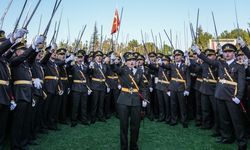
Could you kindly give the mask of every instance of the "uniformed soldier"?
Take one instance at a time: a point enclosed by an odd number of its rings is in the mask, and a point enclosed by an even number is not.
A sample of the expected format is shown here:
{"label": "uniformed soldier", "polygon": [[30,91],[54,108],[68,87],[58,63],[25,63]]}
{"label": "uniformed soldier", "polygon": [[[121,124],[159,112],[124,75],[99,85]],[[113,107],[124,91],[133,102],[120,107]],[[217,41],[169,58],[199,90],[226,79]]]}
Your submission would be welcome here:
{"label": "uniformed soldier", "polygon": [[17,105],[16,109],[13,111],[12,121],[11,134],[11,149],[25,149],[28,143],[29,143],[30,129],[30,119],[29,107],[31,107],[32,99],[32,77],[31,68],[30,68],[34,60],[30,59],[30,56],[34,54],[34,53],[39,54],[38,53],[43,46],[44,38],[41,36],[37,36],[34,42],[31,47],[27,49],[24,43],[22,44],[18,44],[20,45],[15,48],[15,56],[10,61],[13,83],[13,87],[15,99],[15,101]]}
{"label": "uniformed soldier", "polygon": [[[169,89],[170,79],[170,71],[162,67],[158,64],[157,63],[154,67],[151,65],[150,64],[151,69],[154,69],[157,73],[157,77],[155,81],[156,84],[155,89],[157,93],[158,106],[159,110],[159,117],[158,122],[162,122],[164,121],[168,124],[169,124],[171,120],[170,105]],[[167,56],[160,53],[158,53],[157,56],[158,62],[161,61],[164,65],[168,65],[170,62],[170,58]]]}
{"label": "uniformed soldier", "polygon": [[[191,84],[189,67],[182,61],[184,55],[183,51],[179,50],[174,50],[173,55],[174,53],[174,63],[166,64],[162,64],[162,67],[167,69],[171,71],[171,79],[169,87],[171,100],[171,121],[170,125],[172,125],[172,126],[177,124],[178,114],[178,106],[180,107],[180,111],[181,123],[182,123],[184,128],[188,128],[187,107],[187,96],[189,95],[190,85]],[[160,64],[162,63],[160,60]]]}
{"label": "uniformed soldier", "polygon": [[[76,54],[75,65],[73,65],[71,69],[72,75],[71,91],[72,93],[72,102],[71,127],[73,127],[77,125],[77,117],[79,116],[81,123],[85,125],[89,125],[87,113],[87,109],[88,95],[90,95],[92,91],[89,86],[88,84],[89,84],[87,80],[88,66],[88,65],[84,63],[84,59],[85,51],[83,50],[79,50]],[[79,109],[79,105],[80,107],[80,111],[78,111]]]}
{"label": "uniformed soldier", "polygon": [[[152,121],[154,118],[158,119],[159,117],[159,111],[158,106],[157,93],[155,89],[155,85],[156,85],[155,81],[157,81],[157,74],[158,76],[157,72],[151,69],[150,70],[150,78],[152,85],[153,91],[150,91],[150,99],[151,101],[150,106],[154,116],[151,118],[153,118]],[[149,61],[153,64],[157,63],[156,62],[156,60],[157,54],[155,52],[150,52],[148,55]]]}
{"label": "uniformed soldier", "polygon": [[[110,88],[110,92],[106,94],[105,99],[105,115],[108,120],[111,116],[112,112],[116,112],[116,109],[112,109],[117,107],[116,106],[117,101],[120,91],[118,87],[119,83],[118,75],[114,72],[112,70],[110,67],[110,55],[114,52],[110,51],[107,56],[104,61],[104,62],[107,66],[107,74],[106,72],[107,78],[107,84],[108,84]],[[120,60],[117,56],[117,59],[115,63],[120,64]]]}
{"label": "uniformed soldier", "polygon": [[30,135],[30,144],[36,145],[38,144],[34,141],[38,138],[37,137],[38,132],[43,132],[43,133],[47,132],[42,128],[44,127],[43,116],[44,99],[46,98],[46,95],[44,91],[43,90],[43,86],[44,74],[42,66],[40,62],[41,57],[42,59],[43,53],[41,50],[37,55],[35,54],[31,55],[30,58],[30,59],[35,61],[34,62],[31,67],[32,79],[33,84],[32,95],[32,103],[30,109],[31,118]]}
{"label": "uniformed soldier", "polygon": [[223,143],[231,143],[234,141],[233,130],[237,140],[238,145],[238,149],[247,149],[247,141],[245,129],[245,123],[243,114],[241,110],[241,100],[243,96],[244,92],[245,84],[245,74],[244,65],[238,63],[235,59],[235,53],[237,49],[233,44],[226,44],[222,46],[224,60],[212,60],[208,59],[205,55],[201,53],[197,45],[194,45],[192,48],[199,56],[205,62],[218,68],[218,77],[219,81],[216,87],[215,93],[215,97],[218,103],[218,110],[220,119],[221,133],[221,138],[218,139],[218,142]]}
{"label": "uniformed soldier", "polygon": [[44,78],[44,88],[47,94],[47,97],[45,101],[44,116],[46,121],[46,125],[48,129],[53,130],[58,130],[57,123],[57,113],[59,105],[58,106],[59,95],[63,94],[59,80],[59,73],[58,66],[55,61],[56,57],[56,51],[57,47],[55,44],[51,44],[53,45],[51,46],[46,49],[46,53],[44,57],[42,58],[41,63],[43,65],[45,77]]}
{"label": "uniformed soldier", "polygon": [[9,64],[9,59],[4,56],[4,53],[12,46],[14,41],[13,41],[10,39],[6,39],[4,35],[4,31],[2,29],[0,32],[0,93],[1,97],[0,102],[0,142],[0,148],[1,150],[3,149],[3,145],[7,129],[7,124],[9,116],[9,112],[11,104],[11,100],[13,104],[13,102],[14,98],[12,93],[11,84],[10,86],[11,74]]}
{"label": "uniformed soldier", "polygon": [[[121,150],[127,150],[129,146],[128,145],[128,135],[129,121],[131,126],[130,125],[131,130],[130,134],[130,149],[136,150],[138,149],[137,140],[138,142],[140,123],[141,117],[140,115],[142,102],[138,94],[139,90],[139,87],[141,87],[143,83],[143,74],[142,70],[138,69],[135,68],[136,63],[135,59],[136,59],[134,55],[130,52],[126,52],[123,56],[126,62],[124,67],[120,67],[115,65],[116,64],[111,65],[113,71],[117,73],[120,78],[121,82],[122,89],[117,102],[118,104],[118,108],[120,120],[120,138]],[[116,59],[113,57],[111,57],[111,61],[112,60]],[[144,107],[146,107],[145,102],[143,102]]]}
{"label": "uniformed soldier", "polygon": [[145,61],[145,57],[143,55],[139,55],[137,58],[138,65],[138,69],[141,69],[143,72],[143,84],[144,82],[142,89],[141,89],[145,99],[146,99],[150,102],[147,106],[146,110],[146,114],[149,119],[149,120],[153,121],[154,117],[153,110],[151,105],[152,101],[150,96],[150,92],[153,92],[153,87],[152,87],[153,85],[150,74],[152,71],[146,66]]}
{"label": "uniformed soldier", "polygon": [[109,93],[110,91],[110,89],[106,81],[106,73],[107,69],[106,65],[102,63],[102,61],[103,53],[100,51],[96,51],[94,54],[94,61],[91,62],[89,66],[90,70],[91,82],[92,95],[91,108],[91,123],[95,123],[95,122],[98,117],[98,120],[102,122],[106,122],[105,118],[104,117],[104,100],[106,92]]}
{"label": "uniformed soldier", "polygon": [[[192,80],[191,78],[191,83],[194,82],[193,85],[193,91],[192,91],[195,96],[195,118],[196,126],[201,126],[202,122],[202,118],[201,103],[201,95],[200,88],[203,81],[202,76],[202,74],[198,68],[198,70],[196,69],[197,67],[200,68],[201,63],[202,63],[201,59],[199,59],[196,53],[193,53],[193,57],[190,57],[190,62],[191,64],[190,69]],[[189,100],[194,97],[190,96],[192,97],[189,97]]]}
{"label": "uniformed soldier", "polygon": [[[202,111],[202,129],[210,129],[213,127],[214,127],[214,131],[213,136],[218,136],[220,135],[219,122],[219,115],[217,105],[217,101],[214,97],[215,90],[217,82],[218,74],[218,70],[217,68],[205,62],[201,64],[200,64],[197,69],[198,69],[197,72],[202,72],[202,77],[203,81],[200,88],[200,92],[202,93],[201,97]],[[206,55],[210,60],[215,61],[216,59],[216,55],[215,50],[211,49],[206,49],[205,52]]]}
{"label": "uniformed soldier", "polygon": [[67,69],[69,63],[70,65],[72,57],[72,55],[70,56],[66,59],[66,55],[65,57],[67,50],[64,48],[59,48],[61,49],[57,49],[56,54],[57,52],[57,56],[56,63],[58,64],[58,68],[60,79],[59,79],[61,87],[61,89],[63,92],[63,94],[61,95],[59,95],[59,103],[61,103],[61,105],[59,105],[57,113],[58,113],[57,117],[59,117],[59,122],[62,124],[68,124],[67,121],[67,108],[68,102],[67,100],[69,92],[70,92],[69,83]]}

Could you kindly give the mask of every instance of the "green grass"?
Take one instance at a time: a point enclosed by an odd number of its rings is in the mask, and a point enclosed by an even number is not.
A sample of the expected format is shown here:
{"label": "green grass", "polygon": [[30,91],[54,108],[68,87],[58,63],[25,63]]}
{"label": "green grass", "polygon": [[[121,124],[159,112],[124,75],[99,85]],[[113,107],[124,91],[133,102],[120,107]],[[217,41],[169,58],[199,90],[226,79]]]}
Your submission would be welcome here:
{"label": "green grass", "polygon": [[[60,125],[61,131],[52,131],[47,135],[42,135],[38,141],[39,145],[30,147],[33,150],[120,150],[119,131],[119,120],[113,117],[106,123],[97,122],[96,124],[90,126],[86,126],[78,124],[75,128],[71,128],[70,126]],[[183,129],[181,125],[179,125],[172,127],[163,123],[152,122],[146,119],[145,118],[145,122],[141,124],[139,140],[138,144],[140,149],[141,150],[207,150],[234,150],[238,148],[236,144],[227,145],[215,143],[215,138],[210,137],[211,131],[206,131],[196,128],[191,122],[188,129]]]}

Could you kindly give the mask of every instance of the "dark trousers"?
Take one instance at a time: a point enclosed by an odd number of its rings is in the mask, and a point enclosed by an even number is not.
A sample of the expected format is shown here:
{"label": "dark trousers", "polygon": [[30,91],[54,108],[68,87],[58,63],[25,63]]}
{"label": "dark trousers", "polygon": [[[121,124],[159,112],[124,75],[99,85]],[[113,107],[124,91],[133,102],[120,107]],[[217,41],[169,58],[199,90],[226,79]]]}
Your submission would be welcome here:
{"label": "dark trousers", "polygon": [[163,91],[157,90],[157,96],[159,107],[159,121],[163,121],[170,122],[171,117],[170,104],[170,100],[168,96],[166,91]]}
{"label": "dark trousers", "polygon": [[[120,91],[117,89],[111,89],[111,91],[110,92],[106,94],[105,99],[105,105],[104,103],[105,111],[105,115],[108,119],[110,117],[113,112],[117,112],[117,100],[119,96]],[[114,108],[113,110],[111,109]]]}
{"label": "dark trousers", "polygon": [[244,117],[242,112],[241,109],[240,105],[235,104],[232,100],[218,100],[218,108],[220,116],[221,135],[223,137],[221,138],[230,139],[228,140],[233,139],[233,133],[235,134],[237,141],[237,142],[239,146],[243,146],[247,144],[247,139],[245,133],[246,135],[245,122]]}
{"label": "dark trousers", "polygon": [[[180,113],[181,121],[183,124],[187,124],[187,97],[184,96],[183,92],[172,92],[171,90],[171,122],[173,123],[177,123],[178,117],[178,113],[180,109]],[[178,108],[179,105],[179,110]]]}
{"label": "dark trousers", "polygon": [[81,92],[76,92],[72,91],[72,109],[71,113],[72,111],[71,117],[72,123],[76,123],[77,122],[77,118],[79,115],[80,120],[83,122],[87,122],[88,118],[87,113],[87,106],[88,96],[86,92],[85,93]]}
{"label": "dark trousers", "polygon": [[152,103],[153,103],[151,99],[151,95],[150,97],[151,94],[148,88],[147,89],[146,91],[145,89],[145,97],[150,103],[147,104],[146,111],[147,117],[151,120],[155,119],[154,118],[153,107]]}
{"label": "dark trousers", "polygon": [[60,112],[59,117],[60,122],[66,122],[67,118],[67,107],[68,101],[67,97],[68,99],[68,94],[66,90],[63,95],[59,96],[59,98],[61,102]]}
{"label": "dark trousers", "polygon": [[[188,97],[187,98],[188,103],[187,104],[187,108],[188,120],[194,120],[196,116],[196,94],[195,96],[196,92],[194,91],[197,91],[193,88],[192,87],[191,85],[190,93]],[[192,81],[194,81],[193,79]]]}
{"label": "dark trousers", "polygon": [[219,117],[220,113],[218,113],[216,101],[217,101],[214,97],[213,95],[208,95],[202,94],[202,125],[203,127],[210,128],[214,126],[214,129],[216,133],[219,133]]}
{"label": "dark trousers", "polygon": [[106,92],[104,91],[99,91],[93,90],[92,96],[91,107],[91,120],[94,120],[92,121],[96,120],[97,116],[98,118],[99,119],[104,119],[104,101]]}
{"label": "dark trousers", "polygon": [[55,94],[49,93],[48,92],[47,97],[45,104],[45,110],[46,120],[46,124],[49,129],[56,129],[57,127],[57,113],[59,105],[58,104],[58,96]]}
{"label": "dark trousers", "polygon": [[201,99],[201,93],[197,90],[195,90],[195,94],[196,108],[196,122],[197,124],[201,124],[202,120],[202,114]]}
{"label": "dark trousers", "polygon": [[159,118],[159,107],[157,97],[157,90],[153,91],[155,92],[152,92],[150,98],[151,96],[152,105],[151,103],[153,110],[154,116],[156,119]]}
{"label": "dark trousers", "polygon": [[29,116],[27,116],[28,114],[28,108],[30,104],[28,102],[20,100],[17,101],[17,105],[16,107],[13,111],[12,121],[11,134],[11,148],[12,150],[21,149],[25,149],[25,147],[27,143],[27,138],[28,132],[27,134],[28,128],[27,130],[28,122],[25,120],[27,120]]}
{"label": "dark trousers", "polygon": [[45,124],[43,115],[43,111],[45,103],[45,99],[44,101],[43,97],[38,96],[34,96],[34,99],[36,99],[37,113],[37,115],[35,119],[36,121],[35,120],[37,127],[36,126],[37,130],[38,131],[45,127]]}
{"label": "dark trousers", "polygon": [[118,104],[118,110],[120,118],[120,138],[121,150],[128,150],[128,134],[129,122],[130,124],[130,150],[138,150],[137,140],[138,142],[140,124],[141,116],[140,117],[141,106],[128,106],[120,104]]}
{"label": "dark trousers", "polygon": [[11,108],[7,105],[4,105],[0,104],[0,150],[1,150],[3,149],[3,145],[5,138],[7,128],[5,127],[7,127],[8,117],[10,109]]}

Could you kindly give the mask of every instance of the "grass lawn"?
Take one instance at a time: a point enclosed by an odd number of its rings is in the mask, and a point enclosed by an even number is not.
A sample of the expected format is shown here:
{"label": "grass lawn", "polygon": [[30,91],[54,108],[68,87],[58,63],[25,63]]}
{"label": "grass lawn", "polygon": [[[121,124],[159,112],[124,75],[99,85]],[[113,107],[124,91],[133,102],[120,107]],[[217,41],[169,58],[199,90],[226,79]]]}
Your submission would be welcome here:
{"label": "grass lawn", "polygon": [[[90,126],[86,126],[78,124],[75,128],[71,128],[70,126],[60,125],[61,131],[52,131],[47,135],[41,135],[41,137],[38,141],[39,145],[30,147],[33,150],[119,150],[119,120],[113,117],[106,123],[97,122],[96,124]],[[234,150],[238,148],[236,144],[227,145],[215,143],[215,138],[210,137],[211,131],[206,131],[196,128],[191,122],[188,129],[183,129],[181,125],[179,125],[172,127],[163,123],[152,122],[146,119],[145,118],[145,122],[141,124],[139,142],[138,142],[140,150],[206,150]]]}

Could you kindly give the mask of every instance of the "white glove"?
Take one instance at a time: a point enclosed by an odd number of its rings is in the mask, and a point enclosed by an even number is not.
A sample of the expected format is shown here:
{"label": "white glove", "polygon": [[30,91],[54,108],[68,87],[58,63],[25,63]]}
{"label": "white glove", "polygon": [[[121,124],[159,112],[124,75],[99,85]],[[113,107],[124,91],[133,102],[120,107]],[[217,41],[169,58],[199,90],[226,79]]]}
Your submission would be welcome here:
{"label": "white glove", "polygon": [[67,94],[69,95],[71,90],[70,89],[69,87],[68,89],[67,92],[68,90]]}
{"label": "white glove", "polygon": [[146,56],[146,58],[145,62],[148,64],[150,64],[151,63],[148,56]]}
{"label": "white glove", "polygon": [[218,43],[216,48],[218,49],[216,50],[222,51],[222,47],[220,43]]}
{"label": "white glove", "polygon": [[240,102],[240,100],[236,97],[232,98],[232,100],[237,104],[241,103]]}
{"label": "white glove", "polygon": [[57,44],[53,42],[51,45],[51,50],[56,50],[57,48]]}
{"label": "white glove", "polygon": [[39,78],[35,78],[33,81],[33,84],[36,89],[41,89],[42,87],[42,86],[41,82]]}
{"label": "white glove", "polygon": [[32,107],[35,107],[36,106],[36,102],[33,98],[32,100]]}
{"label": "white glove", "polygon": [[171,92],[169,91],[168,90],[167,95],[170,97],[171,96]]}
{"label": "white glove", "polygon": [[159,80],[158,77],[155,77],[155,84],[157,84]]}
{"label": "white glove", "polygon": [[150,94],[152,91],[153,93],[153,88],[151,87],[149,87]]}
{"label": "white glove", "polygon": [[74,60],[74,58],[75,58],[73,54],[72,54],[67,58],[66,57],[65,62],[68,63],[70,61]]}
{"label": "white glove", "polygon": [[189,57],[190,56],[186,57],[185,58],[185,63],[188,67],[189,66],[191,65]]}
{"label": "white glove", "polygon": [[16,39],[24,37],[24,35],[28,33],[28,30],[24,29],[18,29],[14,32],[13,37],[15,39]]}
{"label": "white glove", "polygon": [[184,53],[184,57],[188,57],[189,55],[188,56],[188,51],[185,51]]}
{"label": "white glove", "polygon": [[89,96],[92,92],[92,90],[88,90],[88,94]]}
{"label": "white glove", "polygon": [[121,85],[118,85],[118,89],[120,90],[122,88]]}
{"label": "white glove", "polygon": [[14,100],[11,100],[10,105],[10,109],[11,111],[15,109],[17,105]]}
{"label": "white glove", "polygon": [[110,59],[114,61],[116,59],[116,55],[115,57],[114,53],[112,53],[110,58],[112,58]]}
{"label": "white glove", "polygon": [[245,47],[246,45],[246,44],[242,38],[243,37],[238,37],[237,39],[237,43],[241,46],[239,47]]}
{"label": "white glove", "polygon": [[110,88],[108,87],[107,89],[107,93],[109,93],[110,92]]}
{"label": "white glove", "polygon": [[157,62],[159,65],[162,65],[162,60],[160,59],[158,59]]}
{"label": "white glove", "polygon": [[62,90],[60,90],[58,94],[61,96],[62,94],[63,96],[64,91]]}
{"label": "white glove", "polygon": [[184,96],[189,96],[189,91],[184,91]]}
{"label": "white glove", "polygon": [[201,52],[199,48],[195,43],[191,48],[192,50],[193,51],[197,53],[199,56]]}
{"label": "white glove", "polygon": [[37,35],[33,41],[32,46],[32,48],[36,50],[36,52],[41,51],[39,49],[39,45],[44,43],[45,39],[44,36],[40,35]]}
{"label": "white glove", "polygon": [[145,107],[143,108],[147,107],[147,103],[144,99],[142,102],[142,107]]}
{"label": "white glove", "polygon": [[94,62],[92,62],[94,61],[90,62],[89,68],[94,69]]}

